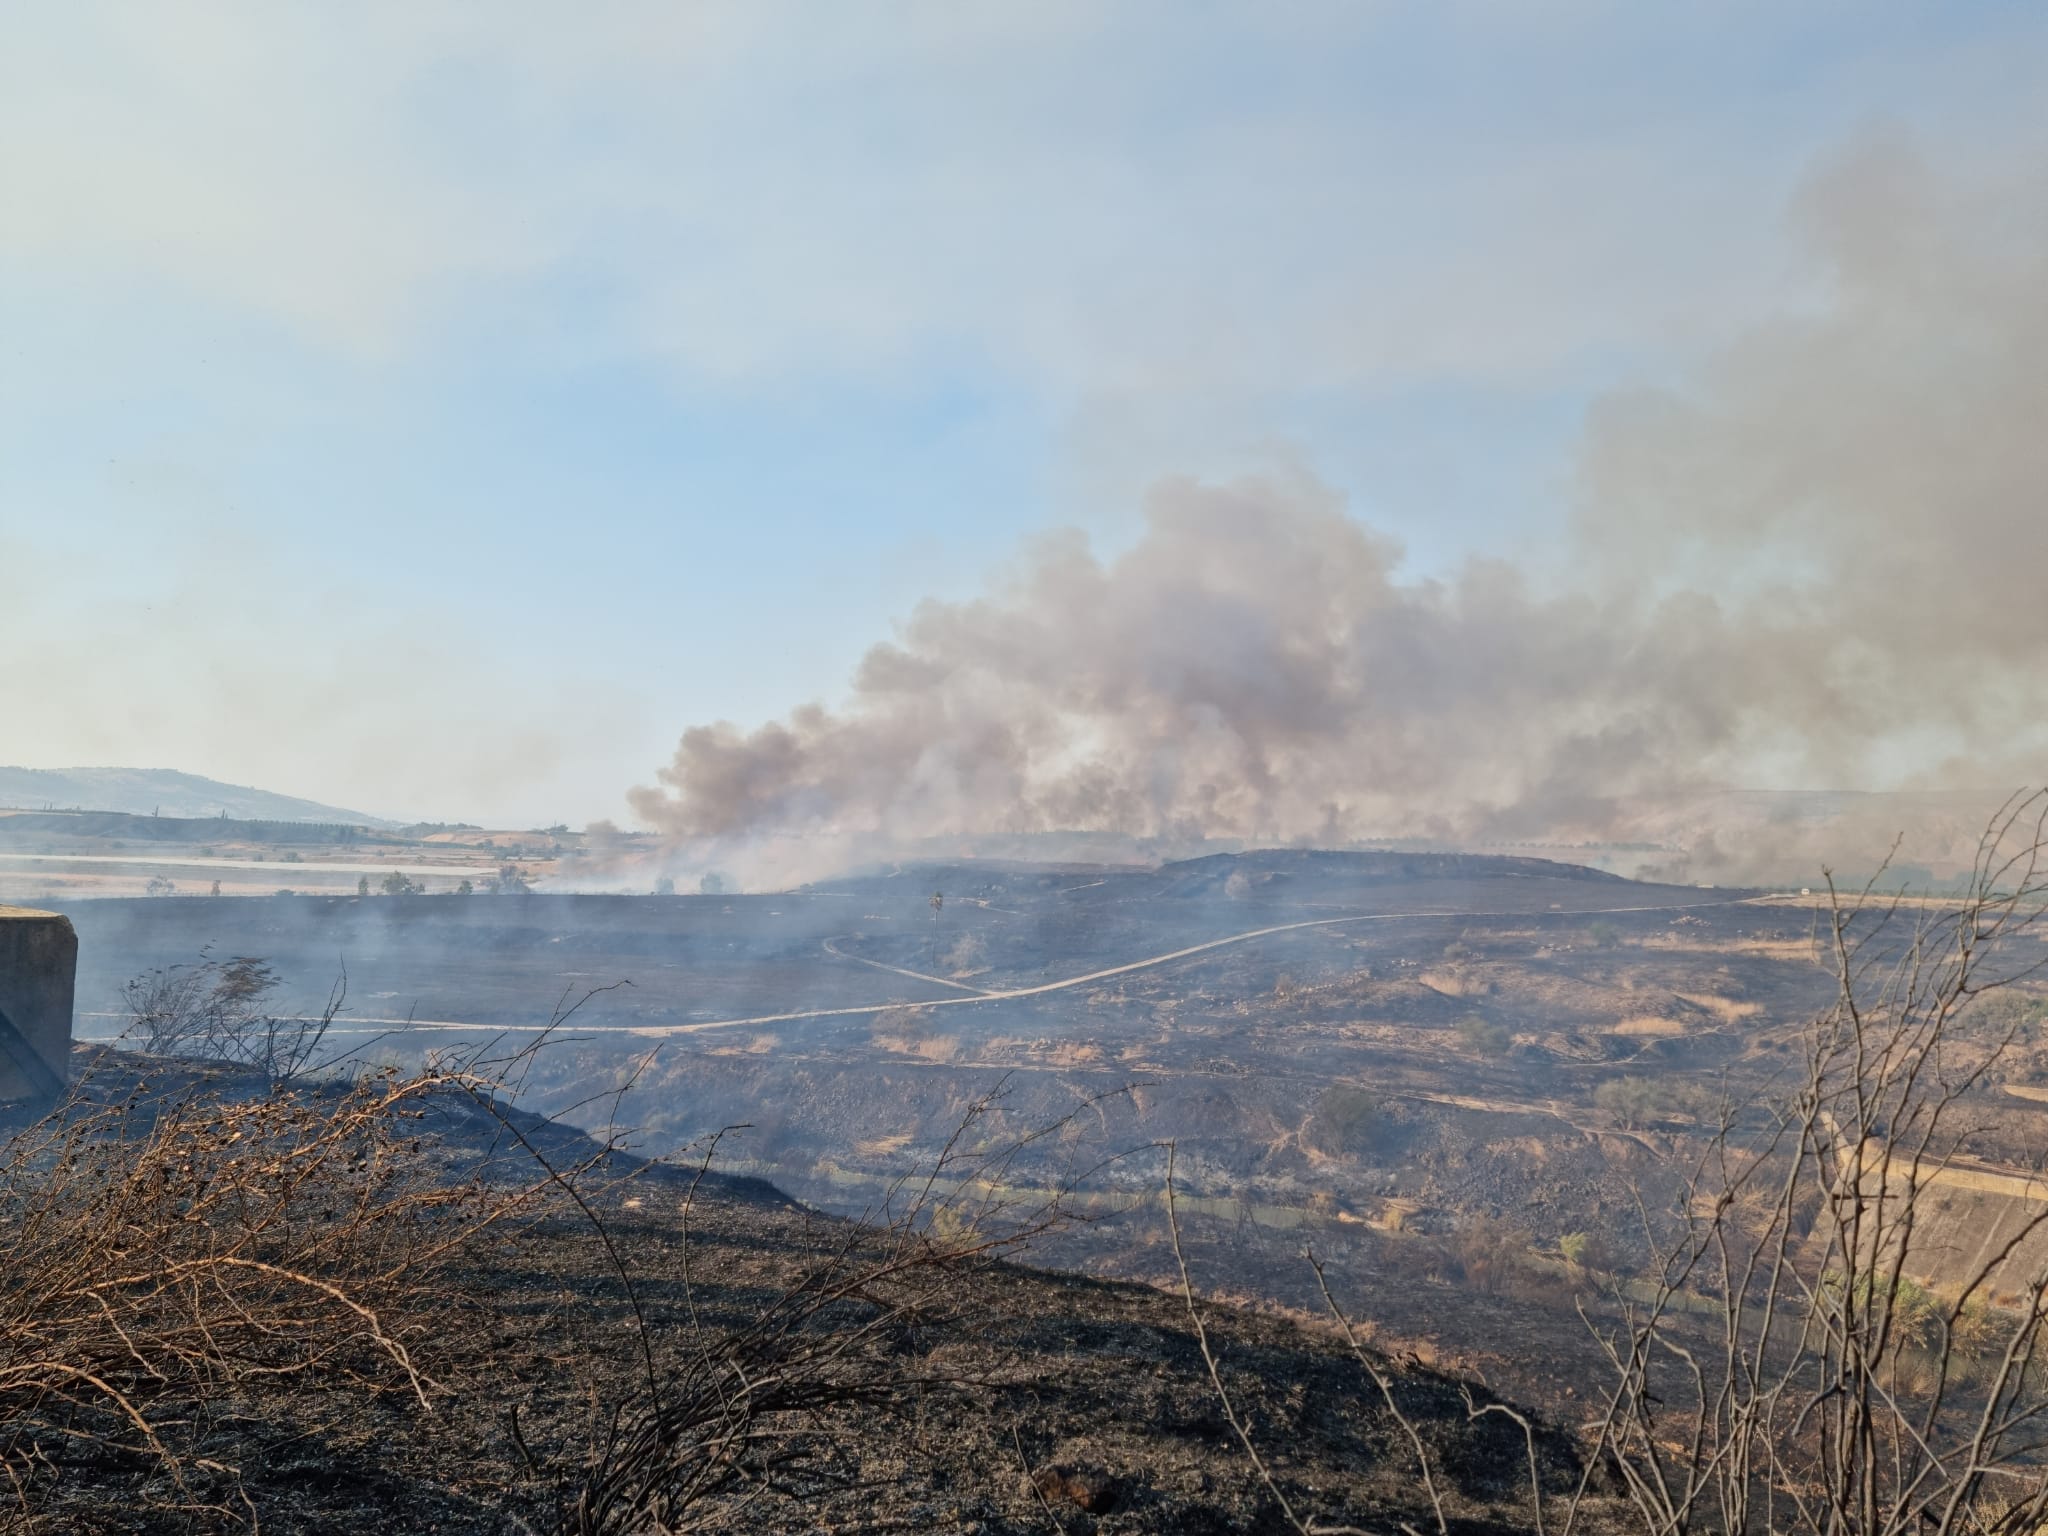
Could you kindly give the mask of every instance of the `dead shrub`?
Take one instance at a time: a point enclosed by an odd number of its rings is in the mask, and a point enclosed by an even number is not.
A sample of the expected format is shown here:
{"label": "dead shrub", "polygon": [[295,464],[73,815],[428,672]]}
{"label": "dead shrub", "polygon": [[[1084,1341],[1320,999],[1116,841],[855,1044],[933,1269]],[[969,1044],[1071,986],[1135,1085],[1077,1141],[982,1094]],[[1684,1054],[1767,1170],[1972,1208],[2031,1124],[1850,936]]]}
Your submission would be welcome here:
{"label": "dead shrub", "polygon": [[220,1063],[256,1071],[273,1081],[290,1081],[310,1069],[346,998],[346,972],[337,979],[321,1014],[311,1017],[280,1017],[267,1007],[283,980],[264,959],[243,956],[222,961],[204,957],[196,964],[155,969],[128,982],[124,990],[131,1017],[128,1040],[146,1054]]}
{"label": "dead shrub", "polygon": [[962,933],[947,949],[940,959],[942,974],[957,977],[971,973],[985,965],[986,943],[980,935],[972,933]]}
{"label": "dead shrub", "polygon": [[516,1212],[556,1179],[550,1172],[511,1187],[452,1176],[434,1160],[418,1123],[436,1095],[489,1096],[502,1079],[472,1068],[401,1077],[387,1073],[332,1087],[254,1083],[248,1074],[141,1071],[114,1061],[91,1074],[48,1116],[0,1141],[0,1476],[20,1509],[34,1509],[73,1448],[135,1459],[148,1471],[146,1502],[240,1518],[222,1502],[225,1467],[204,1463],[206,1493],[192,1483],[191,1445],[211,1405],[310,1380],[405,1399],[430,1412],[440,1392],[432,1357],[459,1299],[449,1281],[451,1259],[470,1239]]}
{"label": "dead shrub", "polygon": [[[1065,1191],[1101,1166],[1075,1170],[1045,1195],[1013,1196],[1005,1191],[1014,1160],[1040,1144],[1065,1145],[1067,1129],[1116,1092],[1089,1100],[1067,1116],[1019,1135],[1002,1132],[1002,1084],[967,1105],[946,1144],[927,1166],[898,1180],[869,1220],[835,1226],[837,1234],[765,1305],[716,1322],[702,1315],[690,1268],[688,1230],[696,1183],[684,1203],[683,1278],[691,1326],[658,1347],[642,1332],[644,1388],[609,1409],[563,1519],[564,1536],[637,1536],[641,1533],[728,1529],[741,1511],[760,1522],[769,1504],[797,1502],[826,1489],[858,1484],[856,1427],[863,1413],[884,1412],[918,1394],[965,1385],[967,1378],[925,1356],[917,1343],[923,1329],[958,1309],[964,1275],[1065,1223]],[[716,1157],[717,1137],[703,1151],[699,1178]],[[630,1294],[633,1284],[622,1262],[619,1273]]]}
{"label": "dead shrub", "polygon": [[[1952,904],[1923,906],[1877,894],[1880,875],[1847,894],[1830,887],[1815,946],[1837,984],[1834,1003],[1806,1027],[1787,1078],[1748,1104],[1677,1098],[1662,1081],[1627,1077],[1601,1085],[1598,1103],[1628,1125],[1678,1114],[1710,1115],[1705,1151],[1675,1212],[1642,1211],[1651,1277],[1615,1295],[1615,1316],[1587,1320],[1608,1379],[1588,1424],[1580,1469],[1562,1496],[1545,1486],[1535,1425],[1506,1405],[1471,1403],[1471,1415],[1504,1414],[1525,1432],[1531,1526],[1572,1536],[1599,1482],[1618,1490],[1627,1527],[1657,1536],[1799,1532],[1829,1536],[2027,1536],[2048,1517],[2048,1272],[2027,1244],[2048,1226],[2048,1209],[2034,1204],[1935,1290],[1923,1282],[1942,1177],[1969,1142],[1971,1107],[2042,1023],[2031,999],[2001,1005],[1996,997],[2042,970],[2037,928],[2048,908],[2048,790],[2013,797],[1984,831],[1970,878]],[[1455,1241],[1468,1280],[1512,1275],[1520,1236],[1500,1223],[1472,1223]],[[1288,1525],[1302,1536],[1340,1530],[1290,1506],[1210,1363],[1217,1399]],[[1360,1349],[1363,1374],[1407,1432],[1442,1536],[1452,1514],[1431,1476],[1437,1459],[1395,1402],[1385,1373]],[[1325,1285],[1324,1303],[1354,1348],[1358,1336]]]}
{"label": "dead shrub", "polygon": [[1317,1097],[1303,1137],[1314,1149],[1330,1156],[1356,1155],[1371,1146],[1380,1118],[1380,1106],[1373,1094],[1361,1089],[1337,1084]]}
{"label": "dead shrub", "polygon": [[1486,1294],[1514,1294],[1526,1280],[1530,1271],[1531,1237],[1527,1230],[1505,1221],[1476,1216],[1459,1228],[1451,1246],[1467,1284]]}

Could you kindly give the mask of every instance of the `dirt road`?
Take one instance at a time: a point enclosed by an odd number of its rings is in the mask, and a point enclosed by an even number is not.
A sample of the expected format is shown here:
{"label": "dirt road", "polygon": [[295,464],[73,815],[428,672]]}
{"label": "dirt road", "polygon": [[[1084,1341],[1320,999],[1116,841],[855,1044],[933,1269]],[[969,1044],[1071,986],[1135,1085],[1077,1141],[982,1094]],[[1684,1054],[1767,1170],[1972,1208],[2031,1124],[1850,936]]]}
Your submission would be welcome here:
{"label": "dirt road", "polygon": [[[1403,911],[1300,920],[1252,929],[1055,981],[1008,989],[978,990],[952,980],[868,960],[835,948],[839,938],[824,941],[828,954],[928,984],[958,989],[963,995],[890,1001],[664,1025],[624,1025],[604,1028],[603,1033],[658,1038],[816,1019],[872,1016],[907,1006],[929,1009],[1025,999],[1075,989],[1282,933],[1354,924],[1437,919],[1456,920],[1527,917],[1526,910],[1473,912]],[[411,1018],[374,1019],[356,1016],[330,1031],[337,1036],[372,1032],[362,1026],[382,1026],[474,1032],[543,1033],[551,1026],[488,1024],[471,1021]],[[1739,904],[1756,898],[1634,905],[1575,911],[1569,915],[1580,918]],[[83,1014],[80,1018],[115,1019],[117,1015]],[[79,1038],[111,1038],[82,1033]]]}
{"label": "dirt road", "polygon": [[[824,940],[823,949],[831,956],[856,964],[956,990],[976,996],[986,996],[982,989],[944,977],[923,973],[850,954],[838,948],[838,937]],[[839,937],[855,937],[853,934]]]}
{"label": "dirt road", "polygon": [[[822,1018],[870,1016],[904,1006],[935,1008],[1024,999],[1077,988],[1280,933],[1350,924],[1426,919],[1465,920],[1529,916],[1526,911],[1474,912],[1410,911],[1303,920],[1254,929],[1056,981],[1023,987],[979,992],[974,995],[802,1010],[767,1015],[669,1025],[631,1026],[622,1031],[652,1038]],[[1734,904],[1724,898],[1720,900],[1627,906],[1575,911],[1570,916],[1584,918],[1652,911],[1675,911]],[[904,975],[949,986],[959,984],[903,970]],[[841,959],[857,958],[834,951]]]}

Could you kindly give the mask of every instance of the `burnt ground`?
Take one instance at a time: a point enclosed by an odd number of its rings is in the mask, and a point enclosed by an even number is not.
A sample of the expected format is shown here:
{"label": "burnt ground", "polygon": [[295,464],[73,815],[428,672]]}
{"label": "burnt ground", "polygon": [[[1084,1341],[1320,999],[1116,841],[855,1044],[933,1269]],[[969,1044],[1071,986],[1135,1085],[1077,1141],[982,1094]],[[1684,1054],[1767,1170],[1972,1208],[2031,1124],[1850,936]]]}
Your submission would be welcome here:
{"label": "burnt ground", "polygon": [[[666,1027],[783,1011],[935,1000],[958,992],[865,963],[962,976],[980,988],[1030,986],[1245,930],[1299,921],[1398,913],[1435,914],[1423,928],[1520,914],[1531,924],[1583,932],[1587,913],[1618,906],[1709,907],[1740,893],[1644,884],[1545,861],[1456,855],[1328,854],[1296,851],[1203,859],[1147,870],[961,864],[920,866],[775,894],[735,896],[299,896],[83,900],[62,905],[80,931],[80,1034],[108,1031],[122,1015],[121,985],[149,966],[189,963],[203,950],[264,955],[292,981],[295,1002],[317,1009],[340,970],[348,971],[353,1015],[532,1025],[560,995],[628,977],[634,985],[583,1018],[597,1028]],[[1243,952],[1224,949],[1214,961],[1235,965]]]}
{"label": "burnt ground", "polygon": [[[1042,1261],[1117,1279],[1161,1280],[1158,1142],[1179,1143],[1185,1191],[1199,1200],[1249,1202],[1262,1219],[1236,1222],[1190,1207],[1198,1284],[1217,1293],[1308,1312],[1319,1304],[1302,1252],[1313,1244],[1345,1305],[1396,1340],[1567,1414],[1590,1386],[1572,1373],[1594,1358],[1570,1288],[1536,1275],[1512,1338],[1445,1239],[1473,1219],[1506,1223],[1539,1247],[1575,1231],[1631,1232],[1639,1193],[1666,1204],[1691,1153],[1674,1127],[1617,1128],[1592,1102],[1607,1079],[1678,1070],[1712,1080],[1808,1012],[1826,979],[1803,954],[1812,914],[1740,903],[1738,892],[1650,885],[1537,859],[1284,851],[1196,860],[1152,870],[969,863],[909,866],[773,896],[183,899],[78,903],[81,1029],[118,1029],[126,978],[210,952],[269,958],[297,989],[285,1002],[317,1009],[338,969],[350,978],[344,1046],[402,1064],[478,1037],[404,1019],[533,1028],[559,1003],[604,985],[530,1074],[523,1103],[598,1130],[615,1117],[649,1154],[669,1153],[730,1124],[720,1166],[765,1177],[817,1208],[858,1215],[907,1170],[929,1165],[972,1104],[1000,1087],[1002,1133],[1021,1140],[1085,1106],[1086,1137],[1019,1175],[1053,1185],[1100,1161],[1086,1192],[1146,1204],[1043,1246]],[[1282,931],[1057,993],[914,1010],[967,989],[1023,988],[1265,927]],[[688,1032],[697,1024],[779,1011],[890,1005],[911,1009]],[[1370,1095],[1365,1126],[1336,1137],[1318,1109],[1333,1086]],[[1505,1051],[1470,1050],[1457,1031],[1476,1016],[1513,1040]],[[1395,1208],[1411,1209],[1405,1236],[1385,1229]],[[1646,1017],[1676,1032],[1625,1033]]]}
{"label": "burnt ground", "polygon": [[[436,1384],[425,1412],[403,1391],[343,1378],[283,1378],[152,1411],[185,1427],[184,1486],[174,1488],[151,1457],[89,1441],[48,1442],[30,1488],[34,1511],[0,1527],[39,1532],[144,1532],[221,1528],[292,1532],[538,1532],[559,1529],[610,1423],[643,1392],[642,1326],[658,1379],[677,1379],[862,1235],[758,1182],[622,1161],[589,1197],[611,1245],[563,1203],[473,1246],[449,1272],[441,1307],[399,1326]],[[971,1257],[954,1258],[880,1352],[898,1385],[869,1403],[792,1417],[781,1426],[800,1455],[785,1492],[728,1491],[692,1511],[712,1531],[1231,1532],[1287,1529],[1225,1419],[1180,1298],[1146,1286],[1102,1282]],[[1328,1331],[1223,1305],[1202,1307],[1226,1383],[1283,1491],[1305,1518],[1372,1529],[1435,1528],[1406,1436],[1352,1358]],[[1459,1383],[1412,1362],[1388,1362],[1399,1403],[1433,1453],[1454,1532],[1515,1531],[1529,1526],[1521,1430],[1496,1415],[1472,1421]],[[430,1120],[451,1180],[506,1152],[501,1125],[452,1098]],[[1544,1481],[1560,1492],[1576,1481],[1572,1453],[1562,1435],[1544,1432]],[[585,1144],[566,1129],[514,1116],[560,1165]],[[1596,1498],[1590,1529],[1612,1528],[1616,1510]]]}
{"label": "burnt ground", "polygon": [[[430,1021],[530,1030],[590,989],[631,982],[592,997],[529,1075],[522,1103],[592,1128],[629,1127],[641,1152],[666,1155],[730,1124],[719,1166],[766,1178],[816,1209],[857,1216],[909,1170],[929,1166],[974,1103],[1001,1091],[1000,1133],[1018,1141],[1072,1116],[1083,1136],[1043,1141],[1014,1177],[1040,1189],[1076,1178],[1093,1222],[1040,1247],[1039,1262],[1155,1284],[1164,1278],[1160,1143],[1177,1143],[1197,1285],[1221,1295],[1311,1314],[1320,1302],[1303,1250],[1323,1256],[1339,1300],[1386,1338],[1565,1417],[1598,1385],[1599,1359],[1576,1308],[1649,1262],[1642,1217],[1682,1209],[1685,1178],[1702,1153],[1703,1101],[1766,1094],[1796,1060],[1797,1034],[1834,991],[1815,953],[1811,905],[1746,899],[1750,893],[1642,883],[1535,859],[1289,850],[1195,860],[1151,870],[960,863],[904,866],[779,895],[713,897],[531,896],[215,899],[79,902],[81,1028],[118,1029],[124,979],[210,951],[268,957],[315,1009],[344,964],[351,984],[343,1045],[403,1066],[478,1037]],[[2048,1105],[1992,1086],[1970,1113],[1984,1128],[1968,1150],[1999,1166],[2032,1167]],[[970,989],[1024,989],[1262,928],[1280,931],[1054,992],[956,1003]],[[1677,1092],[1645,1114],[1618,1113],[1602,1094],[1644,1085]],[[2031,1028],[2020,1070],[2048,1083],[2048,1028]],[[1596,1259],[1582,1271],[1561,1268],[1559,1242],[1585,1236]],[[760,1014],[848,1007],[875,1011],[726,1026]],[[1349,1119],[1332,1113],[1332,1093],[1352,1096]]]}

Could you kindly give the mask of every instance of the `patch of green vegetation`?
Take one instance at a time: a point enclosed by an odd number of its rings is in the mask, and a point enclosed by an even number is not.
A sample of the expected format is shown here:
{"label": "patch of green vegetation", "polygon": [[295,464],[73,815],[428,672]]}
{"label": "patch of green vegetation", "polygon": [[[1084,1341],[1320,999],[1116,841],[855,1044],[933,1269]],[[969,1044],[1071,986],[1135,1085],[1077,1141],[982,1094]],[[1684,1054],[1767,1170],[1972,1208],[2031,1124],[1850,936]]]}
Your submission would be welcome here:
{"label": "patch of green vegetation", "polygon": [[1993,1040],[2008,1037],[2023,1045],[2040,1044],[2048,1029],[2048,998],[2012,990],[2002,990],[1983,995],[1972,1002],[1965,1017],[1967,1024]]}
{"label": "patch of green vegetation", "polygon": [[1513,1031],[1505,1024],[1475,1013],[1462,1016],[1454,1025],[1462,1046],[1476,1055],[1487,1057],[1498,1057],[1505,1054],[1513,1043]]}
{"label": "patch of green vegetation", "polygon": [[1701,1085],[1668,1079],[1629,1076],[1601,1083],[1593,1094],[1596,1106],[1629,1128],[1638,1129],[1658,1122],[1681,1119],[1698,1120],[1712,1113],[1717,1099],[1713,1091]]}

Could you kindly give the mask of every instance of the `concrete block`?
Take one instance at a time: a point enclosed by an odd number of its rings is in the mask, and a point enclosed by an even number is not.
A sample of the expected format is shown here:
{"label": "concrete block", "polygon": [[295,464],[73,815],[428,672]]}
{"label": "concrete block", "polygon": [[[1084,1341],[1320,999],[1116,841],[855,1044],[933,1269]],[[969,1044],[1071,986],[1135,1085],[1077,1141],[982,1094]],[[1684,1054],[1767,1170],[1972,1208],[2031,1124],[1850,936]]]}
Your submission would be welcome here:
{"label": "concrete block", "polygon": [[72,1035],[77,942],[70,920],[59,914],[0,905],[0,1100],[54,1096],[67,1083]]}

